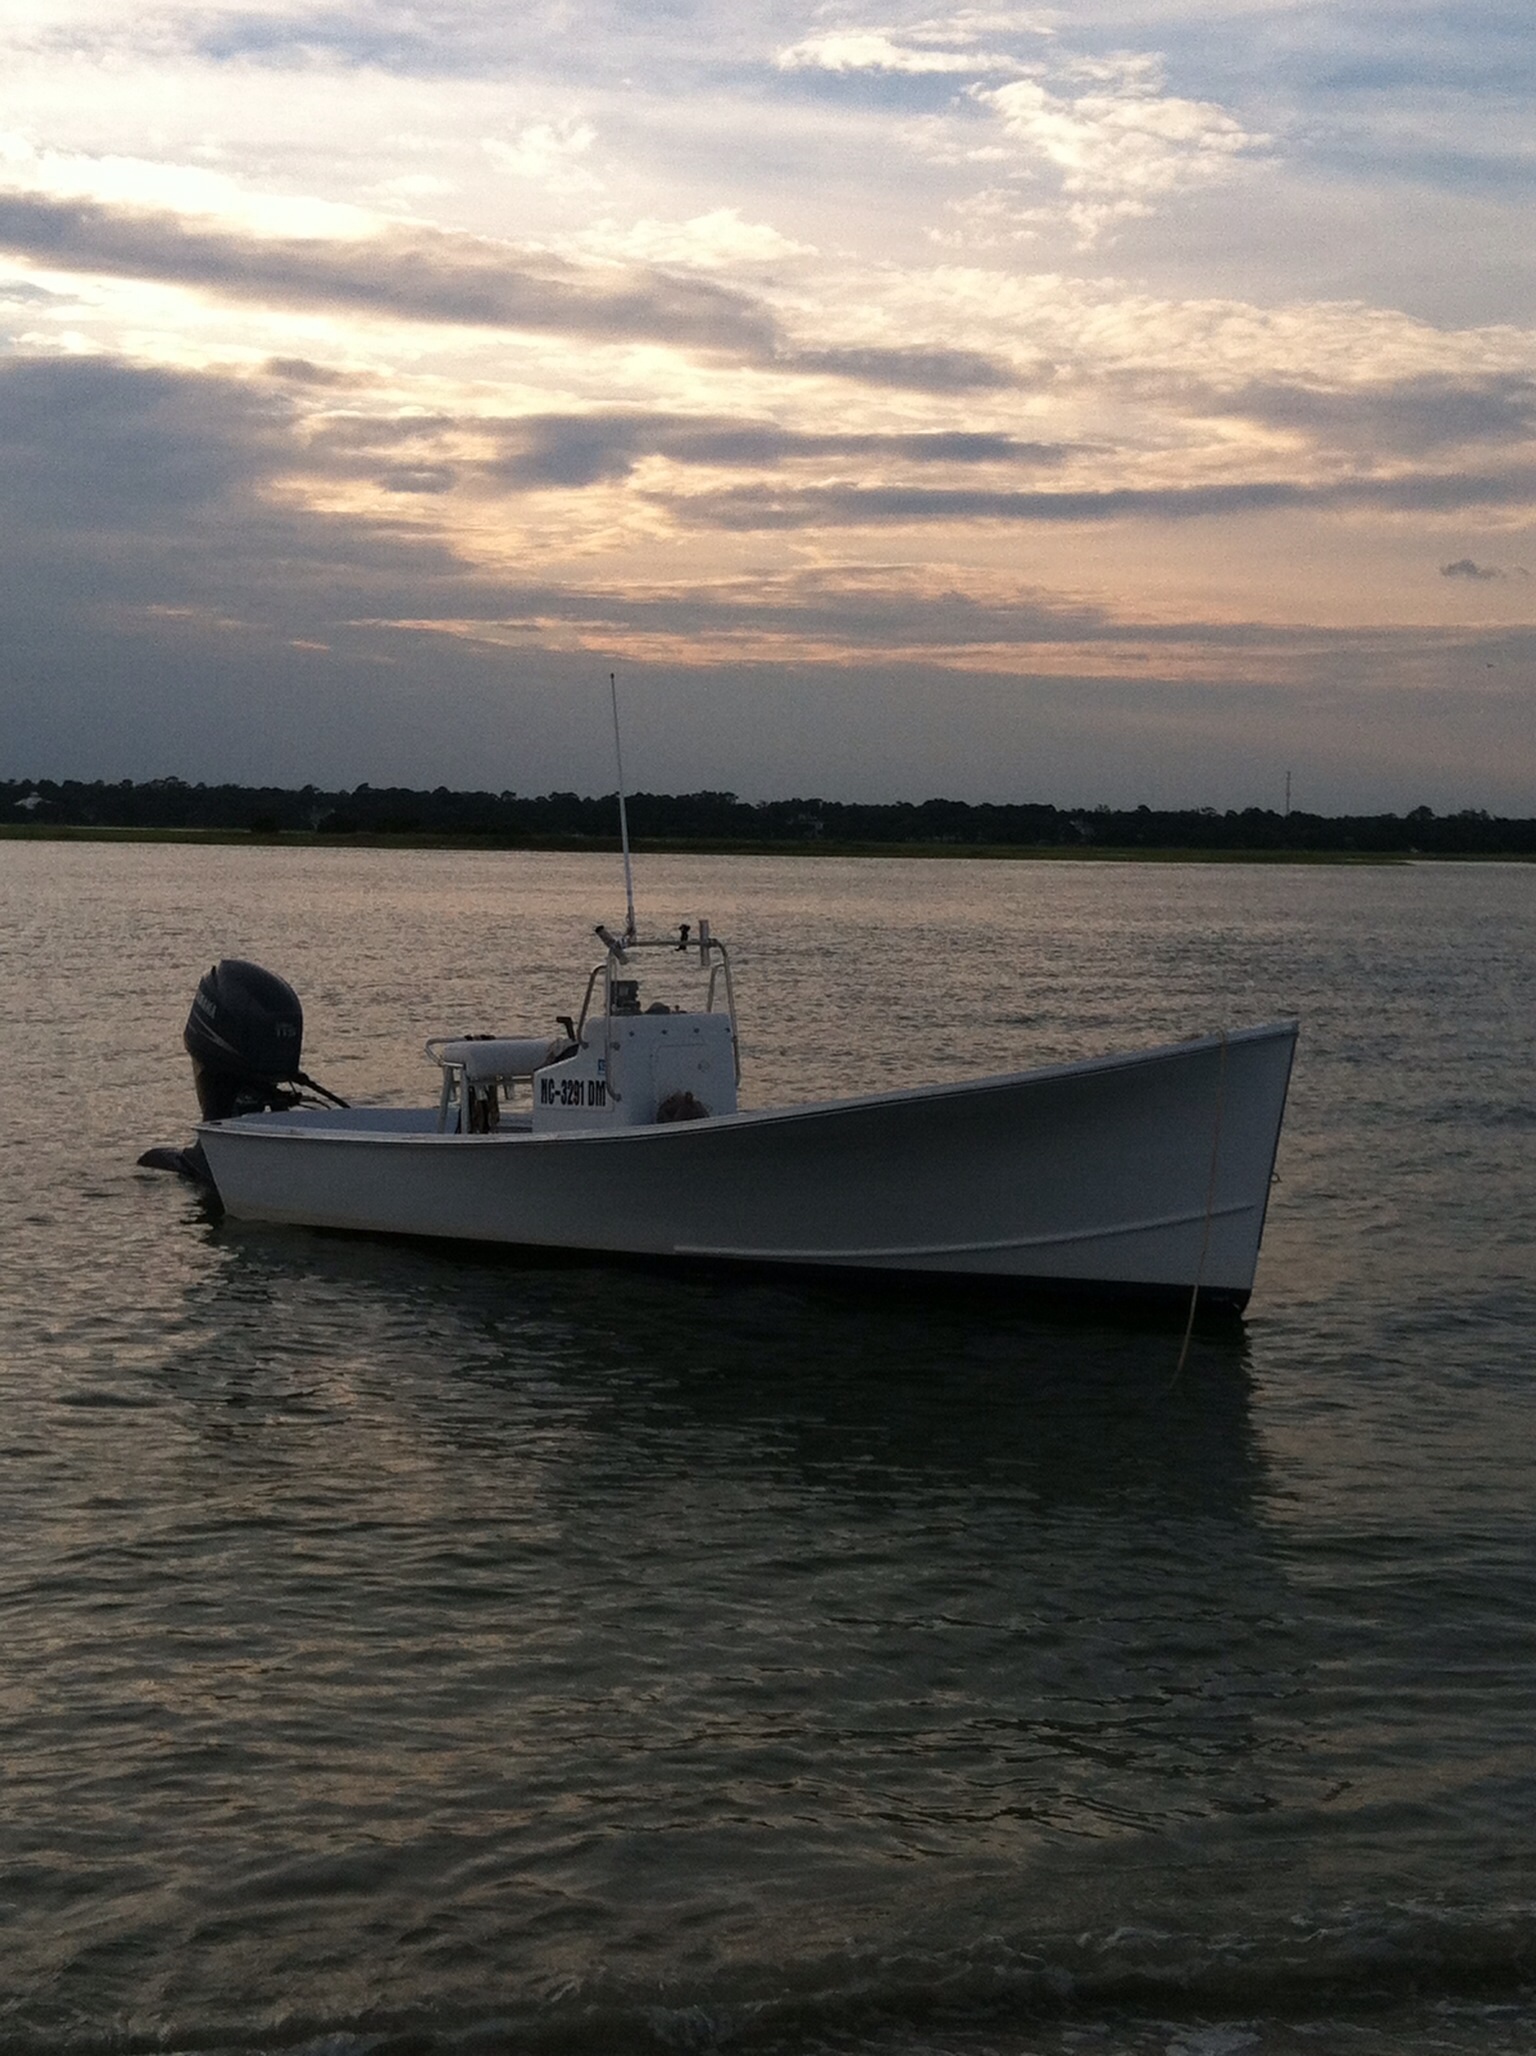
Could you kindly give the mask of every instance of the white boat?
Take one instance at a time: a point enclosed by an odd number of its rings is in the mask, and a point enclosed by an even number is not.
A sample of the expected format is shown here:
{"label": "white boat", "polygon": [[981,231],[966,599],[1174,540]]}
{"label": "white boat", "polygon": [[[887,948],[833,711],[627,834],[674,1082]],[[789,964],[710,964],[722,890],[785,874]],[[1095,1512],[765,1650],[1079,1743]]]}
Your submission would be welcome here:
{"label": "white boat", "polygon": [[[913,1279],[989,1281],[1043,1294],[1241,1311],[1253,1284],[1298,1026],[1293,1020],[1024,1072],[761,1110],[738,1107],[740,1055],[729,955],[707,926],[640,938],[631,923],[620,937],[597,929],[604,951],[562,1036],[442,1039],[427,1045],[440,1077],[435,1102],[417,1108],[290,1105],[271,1080],[297,1077],[298,1029],[288,1059],[266,1058],[266,1105],[244,1113],[229,1094],[197,1128],[208,1172],[228,1215],[241,1220],[547,1250]],[[658,974],[688,968],[699,990],[679,1004],[643,1003],[639,964]],[[188,1026],[212,1035],[218,1010],[211,999]]]}

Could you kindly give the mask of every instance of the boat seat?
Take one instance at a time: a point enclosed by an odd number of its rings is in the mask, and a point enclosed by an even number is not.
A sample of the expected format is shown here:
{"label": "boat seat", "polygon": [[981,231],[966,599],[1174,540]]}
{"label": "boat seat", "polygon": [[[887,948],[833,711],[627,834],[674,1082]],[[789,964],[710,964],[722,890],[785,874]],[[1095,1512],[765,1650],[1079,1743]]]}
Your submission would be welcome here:
{"label": "boat seat", "polygon": [[471,1038],[434,1040],[428,1044],[428,1054],[446,1070],[450,1067],[459,1069],[467,1083],[479,1084],[498,1079],[527,1078],[551,1062],[564,1045],[562,1041],[535,1037],[518,1038]]}

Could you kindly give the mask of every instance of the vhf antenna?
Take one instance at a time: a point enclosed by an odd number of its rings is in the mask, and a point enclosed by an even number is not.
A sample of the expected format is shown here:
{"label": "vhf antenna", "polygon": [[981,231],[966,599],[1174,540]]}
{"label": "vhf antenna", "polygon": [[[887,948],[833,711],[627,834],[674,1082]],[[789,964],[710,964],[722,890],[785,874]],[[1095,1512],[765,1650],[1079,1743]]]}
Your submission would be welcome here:
{"label": "vhf antenna", "polygon": [[610,673],[610,685],[614,730],[620,824],[626,895],[626,920],[624,939],[626,943],[634,942],[637,934],[630,849],[615,674]]}

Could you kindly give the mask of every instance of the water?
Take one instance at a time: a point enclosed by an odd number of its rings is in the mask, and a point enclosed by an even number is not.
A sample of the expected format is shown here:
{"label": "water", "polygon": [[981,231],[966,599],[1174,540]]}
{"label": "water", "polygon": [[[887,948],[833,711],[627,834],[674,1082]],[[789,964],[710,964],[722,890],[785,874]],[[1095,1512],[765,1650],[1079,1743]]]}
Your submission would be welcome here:
{"label": "water", "polygon": [[218,1223],[186,1186],[134,1168],[142,1146],[186,1139],[193,1102],[179,1034],[196,977],[217,954],[248,954],[291,977],[306,1002],[308,1068],[348,1096],[429,1097],[428,1033],[544,1027],[576,1001],[591,921],[614,914],[617,865],[573,857],[0,844],[0,1004],[7,1077],[0,1198],[0,1727],[0,2043],[8,2050],[612,2051],[837,2049],[886,2056],[1238,2056],[1238,2051],[1511,2052],[1536,2047],[1533,1426],[1536,873],[1517,867],[1326,869],[672,859],[641,864],[642,912],[712,921],[734,944],[753,1101],[976,1073],[1297,1012],[1304,1033],[1257,1291],[1242,1333],[1201,1339],[1176,1378],[1177,1332],[1052,1321],[1022,1311],[457,1254]]}

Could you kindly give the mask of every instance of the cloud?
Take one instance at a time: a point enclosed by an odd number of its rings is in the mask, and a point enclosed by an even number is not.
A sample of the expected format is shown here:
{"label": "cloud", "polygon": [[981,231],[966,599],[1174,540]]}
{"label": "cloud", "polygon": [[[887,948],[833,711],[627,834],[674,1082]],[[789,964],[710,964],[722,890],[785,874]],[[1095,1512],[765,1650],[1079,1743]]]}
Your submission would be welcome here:
{"label": "cloud", "polygon": [[838,29],[819,32],[781,50],[774,61],[780,71],[867,72],[914,75],[980,75],[1018,72],[1025,67],[1014,53],[985,49],[983,38],[1026,38],[1035,43],[1054,34],[1052,23],[1040,13],[1010,9],[970,9],[901,25]]}
{"label": "cloud", "polygon": [[596,139],[596,131],[586,122],[573,119],[560,122],[535,122],[527,125],[510,141],[489,137],[482,142],[483,151],[499,169],[515,179],[546,187],[549,191],[568,195],[602,191],[603,181],[582,162]]}
{"label": "cloud", "polygon": [[776,354],[776,363],[785,370],[845,378],[872,385],[908,389],[938,394],[1004,390],[1034,382],[1031,377],[998,357],[967,347],[936,348],[919,345],[807,348],[784,345]]}
{"label": "cloud", "polygon": [[[334,762],[354,780],[406,759],[474,780],[493,733],[510,783],[586,776],[579,687],[620,650],[695,693],[687,741],[717,733],[721,783],[772,785],[803,763],[903,789],[944,763],[959,674],[978,679],[970,785],[985,784],[1045,703],[1137,797],[1146,735],[1193,736],[1219,698],[1239,768],[1282,731],[1243,711],[1262,685],[1298,694],[1294,723],[1368,789],[1403,702],[1441,693],[1427,764],[1476,759],[1483,780],[1529,779],[1530,648],[1467,623],[1527,615],[1522,535],[1536,520],[1536,358],[1530,319],[1530,6],[1373,0],[1327,14],[1247,0],[1026,11],[920,0],[781,0],[768,12],[682,0],[526,0],[515,9],[426,0],[20,0],[0,28],[7,83],[2,329],[32,356],[0,394],[6,750],[68,700],[81,716],[48,763],[148,769],[181,768],[181,736],[200,729],[210,773],[237,729],[257,770],[332,692]],[[1357,680],[1376,706],[1352,742],[1341,706]],[[486,720],[440,720],[444,685]],[[1496,690],[1517,716],[1479,728]],[[1121,665],[1145,685],[1106,690]]]}
{"label": "cloud", "polygon": [[0,193],[0,247],[50,269],[148,279],[239,299],[413,321],[574,336],[601,343],[644,341],[734,355],[759,367],[925,391],[950,392],[1004,388],[1021,382],[1015,367],[974,349],[913,345],[817,348],[798,346],[763,299],[707,278],[657,268],[584,265],[471,235],[410,226],[352,239],[256,236],[164,212],[130,210],[12,190]]}
{"label": "cloud", "polygon": [[1441,566],[1441,576],[1446,578],[1479,581],[1502,580],[1507,574],[1492,566],[1480,566],[1471,558],[1464,558]]}
{"label": "cloud", "polygon": [[505,425],[498,432],[504,449],[489,467],[492,477],[518,488],[575,487],[628,477],[646,457],[660,457],[680,466],[767,469],[814,461],[842,466],[867,461],[920,466],[1012,465],[1053,466],[1066,454],[1059,445],[1025,442],[1002,433],[954,431],[816,433],[748,419],[617,412],[578,415],[533,415]]}
{"label": "cloud", "polygon": [[698,526],[733,531],[882,526],[920,526],[998,522],[1024,524],[1094,523],[1141,517],[1185,520],[1295,506],[1306,497],[1304,488],[1279,481],[1189,488],[1114,489],[1049,491],[901,486],[827,486],[794,490],[755,485],[665,498],[675,519]]}
{"label": "cloud", "polygon": [[632,261],[707,269],[780,263],[788,259],[815,256],[814,246],[794,241],[767,224],[744,221],[738,208],[722,206],[680,222],[643,218],[622,229],[608,222],[582,232],[582,246],[606,256],[618,256]]}
{"label": "cloud", "polygon": [[282,67],[340,66],[426,78],[477,75],[489,65],[504,64],[514,46],[515,18],[503,18],[499,10],[466,9],[452,0],[352,0],[326,6],[307,5],[230,6],[213,3],[187,8],[180,27],[192,52],[213,62]]}
{"label": "cloud", "polygon": [[374,189],[382,198],[390,202],[409,202],[417,200],[435,200],[452,196],[456,190],[454,182],[435,174],[427,173],[408,173],[396,175],[380,181]]}
{"label": "cloud", "polygon": [[759,301],[708,281],[645,271],[620,279],[478,237],[405,227],[358,240],[248,236],[164,212],[132,211],[14,191],[0,195],[0,246],[52,268],[160,280],[240,298],[365,312],[399,319],[575,334],[598,340],[644,339],[769,355],[776,341],[774,320]]}
{"label": "cloud", "polygon": [[1260,149],[1269,139],[1249,132],[1220,106],[1162,93],[1160,67],[1154,59],[1138,56],[1076,67],[1087,91],[1053,92],[1036,77],[1019,79],[995,88],[975,87],[972,97],[993,111],[1022,160],[1056,172],[1070,215],[1085,240],[1091,240],[1113,221],[1150,213],[1153,203],[1226,180],[1238,156]]}
{"label": "cloud", "polygon": [[1147,520],[1180,522],[1291,510],[1384,509],[1399,512],[1444,513],[1475,506],[1536,507],[1536,464],[1487,473],[1415,473],[1311,483],[1279,478],[1182,485],[1029,491],[1002,489],[842,485],[788,489],[757,485],[694,494],[654,497],[683,523],[726,531],[825,529],[844,527],[969,525],[977,522],[1046,525]]}
{"label": "cloud", "polygon": [[[326,413],[295,422],[292,469],[314,483],[369,479],[390,492],[443,493],[457,485],[515,493],[573,491],[629,480],[647,460],[658,459],[684,470],[819,471],[889,474],[973,469],[1050,470],[1067,461],[1068,448],[991,431],[941,430],[855,432],[801,430],[747,417],[628,410],[500,416],[486,415]],[[282,381],[302,391],[314,384],[301,365],[298,379]]]}
{"label": "cloud", "polygon": [[[416,518],[431,506],[433,438],[456,435],[469,419],[448,413],[389,421],[306,416],[308,385],[288,394],[264,380],[56,357],[0,360],[0,630],[8,654],[0,695],[11,760],[42,775],[241,777],[253,780],[600,786],[607,766],[592,738],[593,673],[621,650],[669,742],[666,785],[898,796],[938,779],[967,794],[1017,795],[1019,720],[1028,713],[1031,776],[1043,798],[1070,798],[1080,769],[1097,797],[1158,798],[1157,737],[1178,737],[1179,789],[1190,801],[1243,773],[1258,721],[1286,736],[1277,762],[1318,765],[1308,789],[1379,775],[1380,704],[1390,695],[1394,736],[1437,806],[1448,788],[1484,802],[1529,774],[1528,701],[1495,681],[1523,675],[1535,646],[1530,631],[1317,630],[1088,602],[954,565],[851,563],[722,576],[689,552],[671,582],[591,568],[579,578],[511,577],[471,564]],[[993,436],[811,433],[659,413],[628,425],[630,451],[656,447],[681,462],[819,461],[851,455],[928,464],[1029,461],[1029,447]],[[393,450],[409,523],[308,509],[294,497],[294,478],[337,476]],[[1492,786],[1457,726],[1467,707],[1457,670],[1477,679],[1500,750]],[[575,422],[549,415],[499,428],[566,466]],[[1187,749],[1217,720],[1231,749],[1191,772]]]}
{"label": "cloud", "polygon": [[268,375],[286,384],[336,389],[354,388],[372,383],[365,375],[342,370],[299,357],[274,357],[267,360],[263,368]]}
{"label": "cloud", "polygon": [[[119,775],[185,768],[200,748],[211,762],[226,748],[261,777],[284,751],[278,728],[298,737],[289,761],[300,767],[306,747],[330,731],[344,762],[360,705],[368,704],[383,727],[418,724],[413,707],[390,704],[391,639],[367,624],[399,611],[430,617],[488,605],[474,570],[437,534],[414,523],[310,511],[290,489],[306,458],[301,419],[271,385],[224,376],[144,368],[106,359],[0,358],[0,637],[7,653],[0,694],[8,751]],[[423,712],[433,699],[425,677],[415,687]]]}
{"label": "cloud", "polygon": [[[668,644],[688,663],[708,662],[707,647],[817,654],[831,662],[893,647],[939,651],[1078,642],[1188,639],[1185,628],[1124,623],[1103,608],[1066,602],[1012,585],[1004,592],[941,590],[885,566],[833,569],[807,568],[740,579],[718,578],[687,585],[633,584],[605,589],[595,584],[506,587],[501,594],[506,611],[495,625],[545,631],[557,623],[578,628],[602,648],[615,636],[644,640],[652,649]],[[456,631],[488,627],[488,623],[449,623]]]}
{"label": "cloud", "polygon": [[1041,58],[1039,26],[1027,58],[984,50],[973,42],[974,16],[965,23],[932,23],[898,32],[887,28],[845,29],[812,36],[783,50],[776,60],[780,70],[915,77],[938,75],[966,81],[964,96],[907,128],[908,143],[932,162],[948,167],[984,166],[995,183],[985,192],[951,196],[946,203],[958,229],[931,231],[941,243],[965,237],[997,243],[1064,220],[1082,244],[1091,244],[1117,223],[1148,216],[1169,199],[1215,187],[1231,177],[1237,160],[1269,142],[1216,102],[1167,92],[1161,56],[1133,51],[1101,56],[1075,55],[1056,44]]}
{"label": "cloud", "polygon": [[1536,436],[1536,378],[1518,372],[1463,376],[1428,374],[1323,387],[1282,380],[1256,381],[1212,400],[1212,410],[1240,416],[1277,428],[1327,436],[1331,441],[1408,454],[1485,443],[1507,448]]}
{"label": "cloud", "polygon": [[[57,201],[74,201],[180,217],[203,216],[250,235],[349,238],[368,233],[374,218],[357,207],[307,194],[263,190],[206,164],[112,152],[96,154],[37,147],[25,133],[0,131],[0,164],[11,187]],[[402,189],[411,181],[395,180]]]}
{"label": "cloud", "polygon": [[50,524],[96,536],[120,522],[143,533],[180,525],[270,479],[289,455],[291,414],[280,398],[236,380],[133,368],[103,358],[0,358],[0,474],[14,517],[33,533]]}
{"label": "cloud", "polygon": [[780,51],[775,61],[781,70],[819,70],[831,72],[869,71],[914,74],[960,74],[973,77],[979,72],[1018,70],[1017,59],[972,51],[917,47],[896,41],[889,32],[881,30],[853,30],[822,33]]}
{"label": "cloud", "polygon": [[[467,566],[438,536],[363,517],[312,513],[290,490],[304,476],[347,475],[287,395],[263,380],[133,365],[106,357],[0,357],[0,518],[9,606],[21,608],[28,585],[15,568],[48,566],[48,587],[62,597],[94,596],[212,607],[223,590],[223,611],[278,616],[287,607],[321,606],[327,620],[346,615],[366,586],[370,612],[408,568],[458,576]],[[375,592],[374,571],[386,574]]]}
{"label": "cloud", "polygon": [[9,279],[0,282],[0,305],[29,308],[57,307],[67,303],[67,296],[58,294],[28,281]]}
{"label": "cloud", "polygon": [[[473,466],[442,455],[469,434],[500,448],[480,472],[517,489],[578,486],[626,476],[648,454],[693,468],[867,462],[934,466],[1055,463],[1060,452],[992,433],[804,433],[727,417],[546,415],[497,423],[444,415],[307,417],[298,401],[263,380],[139,367],[104,358],[17,358],[0,363],[0,608],[14,646],[96,620],[113,633],[187,634],[186,624],[335,642],[368,622],[538,619],[687,634],[691,628],[800,634],[820,642],[871,642],[900,616],[903,636],[920,643],[1007,638],[1026,620],[1061,630],[1090,619],[1081,608],[946,593],[927,603],[887,577],[836,572],[726,583],[690,578],[672,589],[516,583],[477,568],[428,528],[305,507],[295,488],[369,476],[403,500],[436,499]],[[46,622],[25,601],[45,571],[52,600]]]}
{"label": "cloud", "polygon": [[452,464],[386,467],[378,476],[378,481],[384,490],[395,493],[422,495],[440,495],[451,491],[459,480],[459,471]]}

